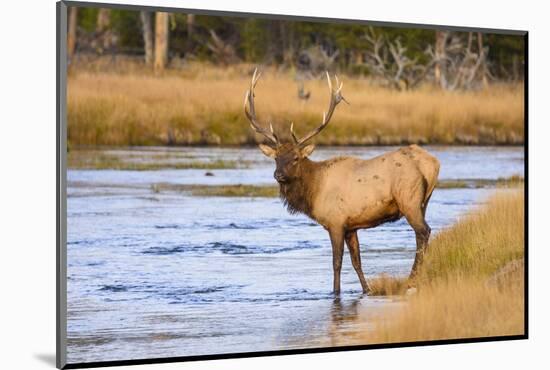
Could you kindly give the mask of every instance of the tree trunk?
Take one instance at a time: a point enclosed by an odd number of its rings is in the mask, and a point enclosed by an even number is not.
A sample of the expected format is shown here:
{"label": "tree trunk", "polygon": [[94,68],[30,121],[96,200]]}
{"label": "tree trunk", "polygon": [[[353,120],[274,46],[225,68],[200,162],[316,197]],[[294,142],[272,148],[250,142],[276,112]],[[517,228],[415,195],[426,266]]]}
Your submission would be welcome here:
{"label": "tree trunk", "polygon": [[110,20],[111,10],[104,8],[100,8],[97,15],[96,24],[96,35],[99,46],[98,53],[102,54],[106,51],[110,50],[114,43],[113,35],[110,29]]}
{"label": "tree trunk", "polygon": [[110,17],[111,11],[112,10],[104,8],[100,8],[97,15],[96,27],[96,31],[101,32],[105,31],[110,25]]}
{"label": "tree trunk", "polygon": [[67,42],[67,53],[69,60],[73,57],[75,51],[76,45],[77,21],[78,11],[78,7],[69,7],[68,33]]}
{"label": "tree trunk", "polygon": [[195,15],[193,14],[187,14],[187,19],[186,17],[187,23],[187,39],[186,52],[188,53],[192,53],[193,43],[194,26],[195,22]]}
{"label": "tree trunk", "polygon": [[488,88],[487,68],[486,65],[486,57],[485,52],[483,46],[483,37],[481,32],[477,33],[478,44],[478,48],[479,58],[481,58],[480,71],[481,76],[482,80],[482,85],[484,89]]}
{"label": "tree trunk", "polygon": [[447,38],[447,31],[436,31],[435,38],[435,54],[436,62],[434,68],[434,72],[435,84],[441,88],[445,89],[447,84],[445,73],[445,45]]}
{"label": "tree trunk", "polygon": [[140,15],[142,26],[142,32],[144,43],[145,58],[145,62],[147,66],[153,66],[154,48],[153,30],[152,17],[152,13],[147,11],[141,11]]}
{"label": "tree trunk", "polygon": [[295,67],[296,46],[295,29],[295,23],[291,22],[284,21],[286,24],[285,30],[287,42],[286,40],[287,49],[285,51],[285,63],[293,68]]}
{"label": "tree trunk", "polygon": [[156,12],[155,41],[155,55],[154,66],[155,72],[159,72],[163,71],[166,66],[168,57],[168,39],[169,35],[168,30],[168,13],[162,12]]}

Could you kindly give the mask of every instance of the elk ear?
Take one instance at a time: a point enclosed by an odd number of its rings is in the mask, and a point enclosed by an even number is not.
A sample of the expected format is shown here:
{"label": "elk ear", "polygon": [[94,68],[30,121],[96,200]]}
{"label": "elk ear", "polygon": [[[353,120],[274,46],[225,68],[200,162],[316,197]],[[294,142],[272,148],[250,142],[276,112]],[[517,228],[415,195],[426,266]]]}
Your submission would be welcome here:
{"label": "elk ear", "polygon": [[259,147],[263,154],[269,157],[274,159],[276,156],[276,150],[267,145],[263,144],[259,144]]}
{"label": "elk ear", "polygon": [[302,157],[308,157],[314,151],[315,147],[315,145],[313,144],[309,144],[300,150],[300,155],[301,153]]}

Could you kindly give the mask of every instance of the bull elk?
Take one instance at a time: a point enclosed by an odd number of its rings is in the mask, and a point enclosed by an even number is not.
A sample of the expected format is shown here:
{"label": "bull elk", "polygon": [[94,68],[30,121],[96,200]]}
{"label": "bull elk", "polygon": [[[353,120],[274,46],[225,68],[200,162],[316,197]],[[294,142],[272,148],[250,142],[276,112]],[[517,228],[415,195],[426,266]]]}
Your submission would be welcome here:
{"label": "bull elk", "polygon": [[440,165],[436,158],[420,147],[413,145],[383,154],[368,160],[351,157],[338,157],[318,162],[312,161],[308,157],[314,150],[314,144],[306,144],[327,126],[338,104],[345,100],[341,93],[343,85],[335,76],[337,86],[334,90],[328,71],[327,76],[330,98],[328,109],[323,115],[322,123],[315,129],[301,138],[297,137],[291,123],[290,130],[292,142],[282,142],[269,124],[269,130],[258,123],[254,103],[254,89],[260,76],[255,70],[250,86],[245,95],[244,110],[253,130],[266,138],[270,145],[260,144],[259,148],[267,156],[275,160],[276,166],[274,177],[280,186],[280,196],[290,214],[303,213],[321,225],[328,231],[332,245],[333,263],[333,287],[335,295],[340,293],[340,276],[345,242],[349,250],[353,266],[358,276],[364,293],[369,293],[370,289],[362,271],[359,242],[357,235],[357,230],[372,228],[387,222],[393,222],[404,216],[415,232],[416,240],[416,253],[410,276],[414,277],[420,264],[427,245],[431,230],[425,220],[426,208],[437,181]]}

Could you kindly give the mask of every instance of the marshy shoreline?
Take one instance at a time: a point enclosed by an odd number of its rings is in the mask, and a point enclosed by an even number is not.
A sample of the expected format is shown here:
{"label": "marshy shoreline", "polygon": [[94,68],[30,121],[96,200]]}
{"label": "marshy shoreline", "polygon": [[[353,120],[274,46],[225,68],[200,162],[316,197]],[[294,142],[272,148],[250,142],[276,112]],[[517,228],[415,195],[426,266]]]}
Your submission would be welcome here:
{"label": "marshy shoreline", "polygon": [[[93,148],[88,147],[71,150],[68,154],[68,168],[72,170],[95,171],[109,170],[114,171],[145,172],[177,171],[188,170],[195,171],[195,183],[187,183],[183,184],[166,181],[157,181],[147,185],[143,184],[139,186],[155,194],[164,193],[178,193],[184,195],[214,197],[265,197],[270,198],[279,196],[279,188],[274,181],[255,183],[224,183],[224,179],[227,175],[227,171],[240,171],[253,170],[261,166],[271,168],[271,162],[256,152],[256,148],[240,148],[228,147],[215,149],[227,152],[227,158],[222,155],[209,157],[199,153],[209,152],[208,148],[203,147],[185,148],[161,147],[125,147]],[[478,189],[511,187],[523,185],[524,179],[521,174],[510,174],[505,176],[490,178],[465,177],[440,179],[437,184],[437,189]],[[208,177],[217,179],[220,183],[210,185],[201,182]],[[70,182],[72,187],[84,187],[91,185],[84,182]],[[94,186],[106,188],[114,186],[108,183],[95,183]],[[333,149],[321,146],[319,150],[329,155]],[[374,148],[385,150],[392,150],[396,147]],[[247,153],[252,151],[256,156],[235,153]],[[350,150],[361,150],[361,148],[349,147]],[[126,187],[123,183],[115,187]]]}

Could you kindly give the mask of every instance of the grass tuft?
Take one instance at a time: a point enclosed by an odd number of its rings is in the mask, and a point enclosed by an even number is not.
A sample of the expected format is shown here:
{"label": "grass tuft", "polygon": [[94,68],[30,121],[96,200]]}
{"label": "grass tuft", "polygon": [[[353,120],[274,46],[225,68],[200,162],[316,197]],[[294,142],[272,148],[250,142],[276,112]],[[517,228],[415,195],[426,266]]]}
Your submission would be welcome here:
{"label": "grass tuft", "polygon": [[118,170],[147,171],[170,169],[228,169],[247,168],[248,162],[243,162],[229,161],[220,159],[211,161],[187,160],[181,160],[168,162],[160,158],[153,158],[149,161],[141,161],[130,158],[124,158],[119,156],[101,153],[98,151],[91,154],[74,150],[68,153],[68,168],[73,169],[103,170],[107,169]]}
{"label": "grass tuft", "polygon": [[220,197],[275,197],[279,195],[279,188],[274,186],[266,186],[244,185],[240,184],[234,185],[183,185],[161,183],[157,184],[153,184],[151,189],[154,193],[167,192],[177,192],[186,193],[195,196]]}
{"label": "grass tuft", "polygon": [[277,197],[279,194],[279,187],[244,185],[224,185],[222,186],[200,186],[194,187],[191,191],[192,195],[197,196],[212,196],[235,197]]}
{"label": "grass tuft", "polygon": [[515,187],[522,186],[524,182],[524,178],[518,175],[514,175],[508,178],[488,179],[473,179],[451,180],[440,180],[437,184],[437,188],[442,189],[470,188],[478,188],[497,187],[501,188],[510,187],[514,188]]}
{"label": "grass tuft", "polygon": [[371,290],[369,294],[375,296],[384,296],[401,295],[406,293],[408,286],[408,281],[406,278],[398,277],[393,277],[386,274],[382,274],[374,278],[368,279],[368,283]]}

